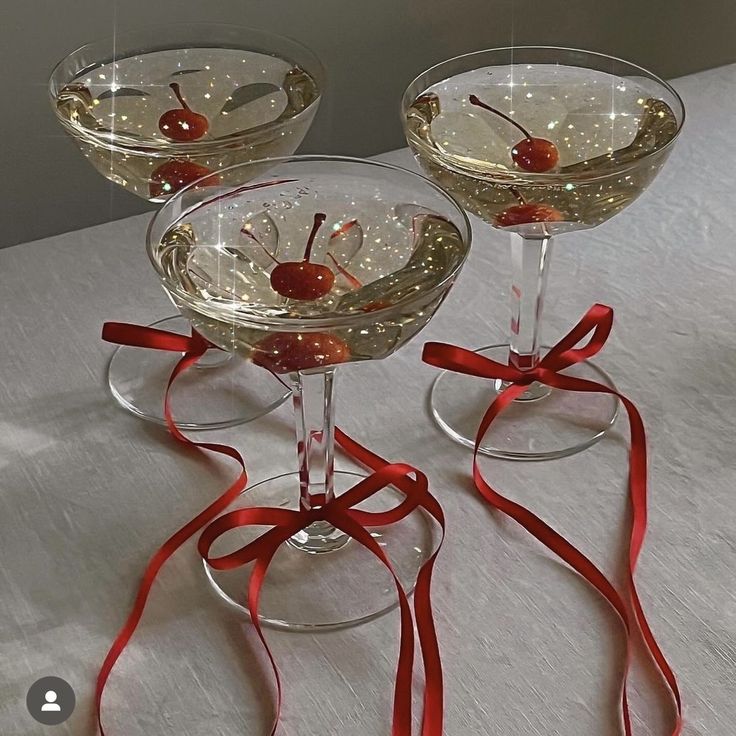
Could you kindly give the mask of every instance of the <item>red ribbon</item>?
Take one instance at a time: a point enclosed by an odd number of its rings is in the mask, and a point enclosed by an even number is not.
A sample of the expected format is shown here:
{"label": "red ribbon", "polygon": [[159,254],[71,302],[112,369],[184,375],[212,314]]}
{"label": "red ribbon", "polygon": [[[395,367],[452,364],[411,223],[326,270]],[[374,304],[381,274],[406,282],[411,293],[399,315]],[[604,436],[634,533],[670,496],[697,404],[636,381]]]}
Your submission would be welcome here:
{"label": "red ribbon", "polygon": [[[627,590],[636,625],[650,654],[673,696],[676,714],[672,736],[678,736],[683,729],[682,703],[676,677],[660,648],[646,618],[635,583],[635,571],[647,529],[647,456],[645,431],[642,419],[634,404],[624,395],[601,383],[565,375],[562,371],[597,354],[605,344],[613,324],[613,309],[601,304],[594,304],[572,330],[532,369],[522,371],[511,365],[504,365],[474,352],[447,344],[429,342],[424,346],[423,359],[426,363],[452,371],[490,379],[500,379],[511,384],[497,396],[484,414],[476,435],[473,462],[473,477],[476,488],[488,503],[517,522],[588,581],[609,602],[623,622],[627,639],[627,651],[622,686],[622,715],[626,736],[631,736],[632,728],[628,697],[628,677],[633,653],[632,622],[624,598],[607,578],[583,553],[531,511],[494,490],[484,478],[478,465],[478,453],[483,438],[494,420],[534,381],[559,389],[580,392],[607,393],[618,397],[625,407],[630,424],[631,442],[629,465],[629,495],[633,511],[629,534]],[[588,341],[580,347],[575,347],[589,335]]]}
{"label": "red ribbon", "polygon": [[[442,508],[430,492],[426,475],[409,465],[390,463],[367,449],[338,429],[336,433],[338,443],[350,456],[375,472],[347,492],[320,507],[295,511],[265,507],[249,507],[220,515],[247,486],[247,476],[243,458],[235,449],[221,444],[193,442],[180,432],[172,417],[170,407],[170,388],[176,378],[199,359],[212,345],[195,331],[190,338],[161,330],[123,323],[105,323],[102,338],[113,343],[185,353],[172,372],[164,398],[164,413],[168,428],[176,439],[185,444],[223,454],[235,460],[242,468],[237,480],[217,499],[164,543],[148,563],[131,612],[108,652],[98,675],[95,702],[97,720],[101,735],[105,735],[101,717],[102,696],[111,671],[137,628],[152,586],[161,568],[183,543],[203,529],[198,546],[201,555],[214,569],[227,570],[254,562],[248,589],[248,604],[252,621],[272,667],[277,687],[276,711],[271,733],[275,733],[280,719],[282,692],[279,670],[262,631],[258,617],[259,595],[269,565],[279,546],[296,533],[318,520],[327,521],[368,549],[387,569],[393,578],[398,594],[401,627],[399,655],[394,693],[392,736],[412,736],[412,682],[414,670],[414,620],[416,625],[425,676],[422,736],[441,736],[443,728],[443,677],[430,595],[433,570],[445,534],[445,521]],[[389,559],[367,530],[371,527],[389,525],[399,521],[420,507],[436,520],[442,531],[440,543],[420,569],[415,586],[413,616],[406,592]],[[268,526],[273,527],[245,547],[222,557],[210,557],[209,552],[216,539],[231,530],[248,526]],[[389,486],[397,487],[406,497],[395,507],[384,512],[367,512],[352,508]]]}

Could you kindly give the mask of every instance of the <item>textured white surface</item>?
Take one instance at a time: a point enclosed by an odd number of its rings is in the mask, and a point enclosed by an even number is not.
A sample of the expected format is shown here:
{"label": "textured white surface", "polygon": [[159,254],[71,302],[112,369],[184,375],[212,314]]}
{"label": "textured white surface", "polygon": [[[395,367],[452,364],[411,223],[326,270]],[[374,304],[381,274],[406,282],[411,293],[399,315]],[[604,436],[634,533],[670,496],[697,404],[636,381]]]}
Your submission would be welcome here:
{"label": "textured white surface", "polygon": [[[77,691],[78,705],[72,719],[53,733],[90,734],[94,675],[127,611],[144,562],[165,536],[203,507],[233,474],[233,467],[183,451],[161,430],[128,415],[113,404],[102,382],[110,347],[98,339],[103,319],[149,322],[170,312],[142,249],[146,217],[138,217],[0,251],[0,469],[0,733],[4,736],[35,736],[43,730],[25,713],[25,691],[36,678],[51,674],[65,677]],[[552,269],[544,337],[555,341],[596,300],[614,306],[617,326],[599,362],[641,409],[649,431],[651,451],[651,527],[639,574],[646,610],[680,678],[687,710],[685,736],[732,736],[736,717],[736,419],[736,249],[734,243],[736,65],[677,80],[690,116],[681,139],[660,178],[630,210],[596,230],[561,240]],[[619,733],[617,702],[623,640],[617,618],[588,588],[512,524],[493,517],[477,499],[469,482],[470,454],[437,431],[426,413],[427,390],[436,372],[418,361],[424,339],[447,340],[471,347],[501,338],[507,323],[508,254],[504,237],[475,222],[476,242],[458,286],[422,337],[387,361],[342,368],[338,415],[341,426],[384,456],[409,461],[426,470],[447,512],[450,536],[438,569],[434,596],[446,671],[448,735],[613,736]],[[165,568],[138,634],[114,673],[105,699],[109,735],[265,734],[273,703],[261,656],[247,627],[217,604],[203,584],[192,544]],[[359,628],[321,636],[269,634],[285,675],[286,697],[282,734],[388,734],[398,623],[395,613]],[[490,482],[529,505],[620,580],[622,531],[625,519],[626,425],[620,419],[611,435],[586,453],[551,463],[523,464],[483,460]],[[289,405],[251,425],[215,434],[244,450],[253,481],[293,468]],[[634,676],[637,735],[670,734],[661,713],[662,692],[646,666]],[[409,165],[408,151],[384,157]]]}

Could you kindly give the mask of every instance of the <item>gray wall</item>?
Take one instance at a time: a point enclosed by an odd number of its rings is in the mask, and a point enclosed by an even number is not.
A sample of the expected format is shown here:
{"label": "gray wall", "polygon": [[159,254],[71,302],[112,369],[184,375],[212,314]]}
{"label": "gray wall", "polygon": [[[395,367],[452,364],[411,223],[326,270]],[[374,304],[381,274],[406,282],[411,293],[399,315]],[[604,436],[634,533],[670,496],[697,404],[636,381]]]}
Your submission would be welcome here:
{"label": "gray wall", "polygon": [[112,185],[96,174],[58,128],[47,101],[46,80],[55,62],[77,46],[119,30],[172,20],[214,20],[261,27],[295,37],[310,46],[323,60],[331,77],[326,99],[303,151],[370,155],[403,145],[397,109],[401,94],[413,76],[432,63],[468,50],[514,44],[572,45],[607,52],[635,61],[668,77],[736,61],[736,3],[732,0],[171,0],[3,0],[0,36],[3,87],[1,131],[0,247],[141,212],[151,207]]}

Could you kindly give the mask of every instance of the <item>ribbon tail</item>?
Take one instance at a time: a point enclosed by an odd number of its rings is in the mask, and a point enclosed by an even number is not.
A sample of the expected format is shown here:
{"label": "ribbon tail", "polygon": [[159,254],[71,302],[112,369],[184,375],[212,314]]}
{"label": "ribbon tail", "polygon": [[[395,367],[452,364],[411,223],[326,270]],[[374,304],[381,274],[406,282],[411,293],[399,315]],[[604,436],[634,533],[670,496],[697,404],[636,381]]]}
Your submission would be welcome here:
{"label": "ribbon tail", "polygon": [[104,690],[112,670],[135,632],[142,616],[153,584],[161,569],[171,556],[190,538],[220,514],[240,495],[247,485],[247,475],[243,458],[234,448],[211,443],[196,443],[186,438],[177,428],[171,414],[169,402],[169,393],[172,384],[180,374],[198,360],[207,348],[200,344],[199,349],[185,354],[177,364],[170,377],[164,401],[165,415],[168,427],[177,440],[185,444],[223,454],[235,460],[242,467],[238,478],[219,497],[173,535],[158,549],[147,566],[132,609],[122,628],[119,632],[106,656],[97,678],[95,698],[95,713],[101,736],[105,736],[101,712]]}
{"label": "ribbon tail", "polygon": [[[591,584],[613,607],[623,622],[626,633],[626,663],[622,682],[621,705],[626,736],[631,736],[632,728],[627,687],[633,652],[632,631],[634,625],[638,629],[650,654],[673,695],[677,713],[673,736],[678,736],[682,729],[682,704],[676,677],[658,645],[644,613],[635,583],[635,570],[646,532],[647,522],[647,475],[646,436],[639,412],[631,401],[613,389],[595,382],[564,375],[560,372],[597,354],[605,344],[613,325],[613,309],[601,304],[595,304],[569,333],[553,347],[533,370],[508,378],[508,368],[469,351],[449,345],[429,343],[425,346],[423,358],[427,363],[453,371],[486,378],[499,378],[513,381],[489,406],[480,423],[476,436],[473,464],[473,481],[482,498],[493,507],[513,519]],[[482,440],[492,423],[524,389],[532,379],[562,390],[606,393],[617,397],[625,404],[631,429],[631,443],[629,473],[629,497],[633,512],[629,536],[629,559],[626,597],[633,611],[633,621],[627,602],[597,567],[573,545],[528,509],[501,495],[485,481],[478,463],[478,454]],[[576,346],[590,334],[587,344]]]}
{"label": "ribbon tail", "polygon": [[428,492],[423,507],[434,517],[441,529],[441,535],[437,546],[432,554],[424,563],[419,572],[414,593],[414,605],[416,625],[425,670],[425,689],[422,731],[422,736],[442,736],[444,721],[444,696],[443,673],[439,645],[434,618],[431,596],[432,578],[436,561],[444,541],[446,529],[444,513],[439,502]]}
{"label": "ribbon tail", "polygon": [[[444,695],[443,672],[431,598],[431,586],[434,567],[445,537],[445,519],[441,504],[426,490],[420,505],[434,518],[441,528],[441,537],[435,550],[420,568],[414,593],[414,605],[416,624],[424,666],[425,680],[424,711],[422,729],[423,736],[442,736],[444,717]],[[389,465],[387,461],[363,446],[340,429],[336,429],[336,440],[343,450],[354,459],[376,472]],[[404,492],[411,492],[412,488],[394,479],[394,484]],[[383,560],[372,546],[368,548],[386,565],[387,560]],[[405,474],[402,479],[410,481]]]}
{"label": "ribbon tail", "polygon": [[274,547],[265,557],[257,558],[250,577],[248,592],[248,606],[252,623],[269,661],[274,677],[276,688],[276,700],[275,711],[270,736],[275,736],[280,721],[282,708],[283,692],[280,673],[275,659],[266,639],[261,626],[259,616],[259,606],[261,589],[269,566],[278,548]]}
{"label": "ribbon tail", "polygon": [[413,619],[407,595],[389,559],[367,530],[344,513],[332,513],[325,516],[326,520],[350,536],[371,552],[381,561],[391,575],[395,584],[399,601],[401,626],[400,631],[400,645],[394,693],[394,702],[392,736],[412,736],[412,685],[414,665],[414,632]]}
{"label": "ribbon tail", "polygon": [[247,477],[244,470],[232,485],[218,498],[198,515],[169,538],[152,557],[146,568],[131,611],[108,652],[98,675],[95,698],[96,716],[101,736],[106,736],[101,719],[102,698],[106,684],[113,668],[135,632],[143,614],[151,589],[161,569],[168,560],[185,542],[210,521],[214,519],[237,498],[247,484]]}
{"label": "ribbon tail", "polygon": [[639,597],[635,577],[635,572],[646,535],[647,525],[647,445],[645,429],[640,413],[632,401],[614,389],[596,382],[560,375],[554,375],[549,378],[550,385],[569,390],[594,393],[604,393],[615,396],[622,402],[626,410],[631,432],[631,442],[629,476],[629,497],[632,508],[632,519],[629,531],[629,561],[627,573],[627,585],[636,623],[644,641],[647,650],[668,687],[674,699],[676,711],[676,719],[672,736],[677,736],[681,733],[683,725],[683,706],[677,678],[662,651],[650,626]]}
{"label": "ribbon tail", "polygon": [[[682,705],[676,678],[654,637],[640,603],[634,578],[636,563],[645,537],[647,522],[646,500],[647,486],[646,438],[643,423],[636,407],[630,400],[613,389],[596,382],[565,376],[546,370],[540,374],[540,380],[558,389],[588,392],[601,392],[617,396],[624,403],[630,422],[632,438],[630,457],[629,492],[633,511],[629,539],[629,555],[628,588],[636,625],[642,635],[648,650],[674,697],[676,709],[676,722],[672,736],[678,736],[682,728]],[[499,494],[484,479],[478,465],[478,450],[483,436],[492,422],[509,403],[509,388],[505,394],[498,397],[487,411],[481,423],[476,441],[473,468],[473,476],[477,490],[491,505],[519,523],[539,541],[569,565],[600,592],[614,608],[623,622],[627,636],[627,653],[622,685],[622,713],[626,736],[632,736],[631,717],[627,692],[628,674],[632,661],[632,629],[629,612],[623,599],[611,583],[589,559],[557,532],[526,508]]]}
{"label": "ribbon tail", "polygon": [[631,736],[630,716],[626,691],[627,675],[631,659],[630,644],[631,629],[630,618],[624,601],[618,592],[602,572],[577,548],[527,508],[510,500],[496,491],[485,481],[478,467],[474,464],[474,478],[476,487],[485,500],[493,507],[518,523],[535,538],[578,573],[606,599],[618,615],[624,626],[627,638],[627,653],[625,671],[622,686],[622,707],[626,736]]}

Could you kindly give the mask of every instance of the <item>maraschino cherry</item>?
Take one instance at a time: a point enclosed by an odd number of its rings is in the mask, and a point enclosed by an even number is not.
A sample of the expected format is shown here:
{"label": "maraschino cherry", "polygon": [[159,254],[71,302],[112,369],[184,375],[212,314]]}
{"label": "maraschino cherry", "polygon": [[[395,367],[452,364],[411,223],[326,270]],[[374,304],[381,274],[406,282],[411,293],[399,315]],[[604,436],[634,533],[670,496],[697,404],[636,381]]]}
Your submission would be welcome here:
{"label": "maraschino cherry", "polygon": [[469,100],[471,104],[487,110],[507,121],[521,131],[525,138],[513,146],[511,153],[514,163],[523,170],[536,173],[542,173],[552,169],[559,163],[559,152],[554,143],[546,139],[534,137],[519,123],[509,116],[483,102],[475,95],[470,95]]}
{"label": "maraschino cherry", "polygon": [[[290,262],[280,263],[266,248],[250,228],[244,227],[241,232],[256,242],[277,265],[270,274],[271,287],[279,294],[288,298],[307,300],[319,298],[329,292],[334,284],[335,273],[326,266],[310,263],[309,259],[314,238],[327,217],[321,213],[317,213],[308,242],[304,260],[300,262]],[[364,284],[352,274],[329,251],[325,254],[332,262],[336,272],[345,278],[351,287],[356,290],[362,288]],[[377,300],[363,306],[360,310],[366,312],[376,311],[391,306],[391,302]],[[350,220],[330,235],[331,240],[347,231],[357,224],[358,220]],[[296,296],[297,291],[305,296]]]}
{"label": "maraschino cherry", "polygon": [[209,126],[208,120],[205,116],[195,112],[189,107],[183,97],[178,83],[171,83],[169,86],[173,91],[182,108],[167,111],[160,117],[158,125],[162,134],[171,140],[177,142],[188,142],[200,139],[208,132]]}
{"label": "maraschino cherry", "polygon": [[500,227],[506,227],[533,223],[554,222],[564,221],[564,218],[561,212],[551,205],[544,203],[528,203],[517,189],[512,187],[511,191],[519,201],[519,205],[514,205],[499,213],[495,218],[495,224]]}
{"label": "maraschino cherry", "polygon": [[333,286],[335,278],[333,271],[327,265],[311,263],[310,259],[313,243],[320,228],[327,218],[323,212],[314,215],[314,223],[307,242],[303,260],[280,263],[273,269],[270,275],[270,283],[273,290],[280,295],[287,298],[298,300],[312,300],[320,298],[329,293]]}
{"label": "maraschino cherry", "polygon": [[206,167],[191,161],[173,159],[162,164],[153,171],[149,186],[150,196],[155,199],[172,195],[187,185],[199,179],[208,177],[201,182],[202,186],[214,186],[220,183],[219,176]]}
{"label": "maraschino cherry", "polygon": [[344,341],[332,334],[323,332],[307,333],[294,333],[284,332],[272,334],[260,341],[255,347],[252,359],[254,363],[277,374],[285,373],[343,363],[350,359],[350,349]]}

